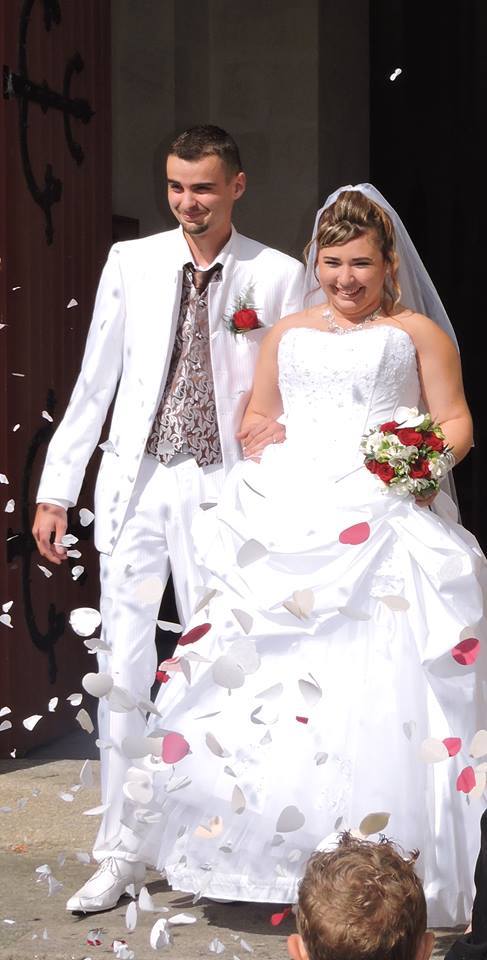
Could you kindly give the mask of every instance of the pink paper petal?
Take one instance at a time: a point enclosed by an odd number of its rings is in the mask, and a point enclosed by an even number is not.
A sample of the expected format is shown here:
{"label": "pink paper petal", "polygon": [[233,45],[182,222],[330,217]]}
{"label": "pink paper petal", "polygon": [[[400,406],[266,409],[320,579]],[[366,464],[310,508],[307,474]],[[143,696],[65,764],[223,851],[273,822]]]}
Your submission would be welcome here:
{"label": "pink paper petal", "polygon": [[272,926],[279,926],[292,912],[292,907],[288,906],[281,912],[272,914],[270,918],[270,922]]}
{"label": "pink paper petal", "polygon": [[185,757],[190,752],[190,747],[188,743],[182,735],[178,733],[169,733],[163,738],[162,751],[162,758],[165,763],[170,764],[175,764]]}
{"label": "pink paper petal", "polygon": [[454,660],[461,665],[470,665],[475,662],[480,652],[480,643],[478,639],[472,637],[460,641],[451,651]]}
{"label": "pink paper petal", "polygon": [[180,638],[179,645],[186,645],[194,643],[198,641],[210,630],[212,625],[209,622],[204,624],[201,624],[195,627],[186,633]]}
{"label": "pink paper petal", "polygon": [[462,740],[459,738],[452,737],[454,738],[444,738],[443,742],[447,749],[450,757],[456,756],[460,750],[462,746]]}
{"label": "pink paper petal", "polygon": [[476,778],[474,769],[469,765],[462,770],[457,779],[456,784],[456,789],[467,794],[476,787]]}
{"label": "pink paper petal", "polygon": [[357,545],[366,541],[370,535],[370,525],[366,522],[361,522],[343,530],[339,536],[339,541],[344,544]]}
{"label": "pink paper petal", "polygon": [[309,718],[304,716],[296,716],[296,721],[303,724],[307,724],[309,722]]}

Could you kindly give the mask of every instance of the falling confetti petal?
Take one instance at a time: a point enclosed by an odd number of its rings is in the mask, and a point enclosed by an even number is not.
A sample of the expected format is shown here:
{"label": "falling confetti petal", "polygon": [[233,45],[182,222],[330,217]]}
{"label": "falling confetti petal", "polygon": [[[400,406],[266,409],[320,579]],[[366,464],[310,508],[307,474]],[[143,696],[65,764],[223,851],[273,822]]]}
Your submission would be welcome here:
{"label": "falling confetti petal", "polygon": [[237,562],[239,567],[244,567],[268,555],[268,549],[261,543],[255,539],[251,539],[244,543],[237,553]]}
{"label": "falling confetti petal", "polygon": [[128,905],[126,910],[125,919],[126,926],[129,931],[133,931],[136,927],[137,923],[137,906],[135,901],[131,901]]}
{"label": "falling confetti petal", "polygon": [[130,692],[124,688],[116,685],[113,685],[110,691],[107,695],[107,699],[111,712],[123,713],[128,712],[136,708],[136,701]]}
{"label": "falling confetti petal", "polygon": [[74,795],[70,793],[64,792],[60,792],[59,795],[60,799],[61,799],[66,802],[70,802],[74,801]]}
{"label": "falling confetti petal", "polygon": [[145,756],[151,755],[157,757],[161,755],[162,743],[162,738],[150,738],[136,735],[125,737],[122,742],[122,748],[124,755],[130,759],[139,759]]}
{"label": "falling confetti petal", "polygon": [[394,82],[402,73],[402,69],[400,68],[396,68],[390,76],[389,78],[391,82]]}
{"label": "falling confetti petal", "polygon": [[232,795],[231,807],[233,812],[238,815],[242,814],[244,812],[246,805],[246,800],[242,790],[238,785],[235,785]]}
{"label": "falling confetti petal", "polygon": [[9,483],[8,479],[6,475],[0,473],[0,483],[9,485]]}
{"label": "falling confetti petal", "polygon": [[221,592],[216,589],[212,589],[212,590],[204,592],[203,596],[194,609],[193,614],[196,614],[209,604],[212,599],[217,596],[221,595]]}
{"label": "falling confetti petal", "polygon": [[234,660],[230,655],[222,655],[213,663],[212,670],[212,674],[214,682],[219,685],[230,690],[240,688],[245,683],[245,675],[242,669]]}
{"label": "falling confetti petal", "polygon": [[296,721],[305,725],[308,724],[309,720],[309,718],[304,716],[301,716],[297,715],[295,719],[296,719]]}
{"label": "falling confetti petal", "polygon": [[42,413],[42,417],[49,422],[53,423],[53,417],[45,410],[43,410]]}
{"label": "falling confetti petal", "polygon": [[316,765],[322,765],[326,763],[328,759],[328,753],[324,752],[319,752],[317,753],[316,753],[314,758]]}
{"label": "falling confetti petal", "polygon": [[81,508],[79,512],[79,517],[80,523],[82,527],[86,527],[90,525],[93,521],[95,517],[94,513],[90,510],[86,508]]}
{"label": "falling confetti petal", "polygon": [[486,788],[487,784],[487,772],[484,770],[479,770],[478,767],[475,771],[475,776],[476,784],[472,791],[470,792],[469,796],[475,799],[480,798],[483,794]]}
{"label": "falling confetti petal", "polygon": [[137,585],[134,591],[134,596],[139,603],[143,605],[160,604],[161,599],[164,589],[164,585],[160,577],[156,576],[150,576]]}
{"label": "falling confetti petal", "polygon": [[7,613],[2,613],[0,616],[0,623],[1,623],[10,628],[13,629],[13,626],[11,622],[11,616]]}
{"label": "falling confetti petal", "polygon": [[255,695],[257,699],[263,699],[271,702],[276,699],[277,699],[282,695],[284,688],[282,683],[278,683]]}
{"label": "falling confetti petal", "polygon": [[[147,775],[146,774],[146,779],[133,780],[129,780],[123,784],[123,793],[134,803],[144,806],[151,802],[153,795],[153,787]],[[136,772],[138,774],[142,772],[137,770],[132,774],[134,777]],[[128,777],[130,774],[130,770],[127,775]]]}
{"label": "falling confetti petal", "polygon": [[242,670],[246,675],[254,673],[259,669],[261,660],[260,656],[256,649],[255,644],[251,641],[243,638],[234,642],[231,646],[228,654]]}
{"label": "falling confetti petal", "polygon": [[322,691],[319,686],[305,679],[300,679],[298,683],[301,694],[308,706],[314,707],[320,700],[322,696]]}
{"label": "falling confetti petal", "polygon": [[3,732],[8,730],[12,728],[12,722],[9,720],[5,720],[0,723],[0,732]]}
{"label": "falling confetti petal", "polygon": [[[449,756],[452,757],[458,754],[462,746],[462,740],[459,738],[444,738],[443,742],[448,751]],[[487,753],[487,747],[486,750]]]}
{"label": "falling confetti petal", "polygon": [[68,702],[70,702],[73,707],[78,706],[81,704],[83,697],[84,696],[80,693],[75,693],[71,694],[66,698]]}
{"label": "falling confetti petal", "polygon": [[478,758],[487,754],[487,730],[481,729],[475,733],[475,734],[470,745],[469,752],[472,757]]}
{"label": "falling confetti petal", "polygon": [[156,624],[160,629],[176,633],[182,632],[183,628],[179,623],[169,622],[171,621],[156,620]]}
{"label": "falling confetti petal", "polygon": [[83,574],[85,569],[84,566],[80,565],[75,565],[71,570],[71,574],[73,578],[74,581],[78,580],[82,574]]}
{"label": "falling confetti petal", "polygon": [[15,501],[14,499],[10,499],[5,506],[4,511],[7,513],[11,513],[14,511],[15,507]]}
{"label": "falling confetti petal", "polygon": [[276,833],[282,833],[293,832],[300,829],[305,824],[305,818],[301,811],[294,805],[290,805],[283,809],[280,814],[276,824]]}
{"label": "falling confetti petal", "polygon": [[74,546],[78,542],[78,538],[72,534],[65,534],[61,537],[60,544],[66,547]]}
{"label": "falling confetti petal", "polygon": [[52,571],[51,571],[43,565],[37,564],[39,570],[43,573],[46,578],[48,578],[52,577]]}
{"label": "falling confetti petal", "polygon": [[94,726],[92,721],[89,715],[85,709],[81,708],[77,713],[75,718],[83,730],[91,734],[94,730]]}
{"label": "falling confetti petal", "polygon": [[381,601],[392,610],[398,612],[404,612],[409,609],[410,603],[404,597],[396,595],[387,595],[379,597]]}
{"label": "falling confetti petal", "polygon": [[444,742],[434,738],[426,738],[422,743],[420,749],[420,754],[423,761],[426,762],[436,763],[448,758],[449,754],[448,749]]}
{"label": "falling confetti petal", "polygon": [[208,948],[210,953],[220,954],[225,951],[225,947],[223,943],[216,937],[210,943]]}
{"label": "falling confetti petal", "polygon": [[90,636],[97,628],[101,622],[101,616],[99,612],[93,608],[87,607],[85,608],[77,608],[71,611],[69,621],[72,629],[77,635],[85,637]]}
{"label": "falling confetti petal", "polygon": [[82,679],[81,683],[85,691],[92,696],[98,698],[106,695],[113,689],[113,679],[108,673],[87,673]]}
{"label": "falling confetti petal", "polygon": [[451,651],[453,658],[459,664],[464,666],[473,664],[476,660],[480,652],[480,643],[478,639],[474,638],[468,638],[459,642]]}
{"label": "falling confetti petal", "polygon": [[54,712],[57,706],[59,701],[59,697],[54,697],[49,700],[48,707],[49,712]]}
{"label": "falling confetti petal", "polygon": [[75,550],[67,550],[67,557],[73,559],[77,559],[81,558],[82,554],[81,553],[78,549],[73,549]]}
{"label": "falling confetti petal", "polygon": [[387,827],[390,819],[390,813],[384,812],[373,812],[364,817],[359,826],[359,831],[364,837],[381,832]]}
{"label": "falling confetti petal", "polygon": [[272,926],[279,926],[292,912],[292,907],[288,906],[280,913],[276,913],[272,914],[270,918],[270,922]]}
{"label": "falling confetti petal", "polygon": [[474,769],[469,765],[462,770],[457,779],[456,786],[457,791],[468,794],[476,787],[476,778]]}
{"label": "falling confetti petal", "polygon": [[357,545],[366,541],[370,535],[370,525],[366,522],[361,522],[343,530],[339,536],[339,541],[344,544],[353,545]]}
{"label": "falling confetti petal", "polygon": [[170,945],[171,943],[171,937],[168,929],[167,928],[167,920],[163,918],[159,918],[153,926],[150,933],[150,944],[153,949],[157,950]]}
{"label": "falling confetti petal", "polygon": [[208,824],[200,824],[195,830],[193,835],[201,839],[213,839],[220,835],[223,829],[223,821],[221,817],[216,816],[209,821]]}
{"label": "falling confetti petal", "polygon": [[0,717],[8,715],[12,712],[10,707],[6,706],[5,706],[0,709]]}
{"label": "falling confetti petal", "polygon": [[72,298],[68,303],[67,305],[67,309],[69,309],[73,307],[78,306],[78,302],[76,299]]}
{"label": "falling confetti petal", "polygon": [[187,925],[192,924],[197,922],[197,917],[184,913],[180,913],[168,918],[168,923],[174,925]]}
{"label": "falling confetti petal", "polygon": [[90,760],[86,760],[84,763],[80,772],[80,782],[83,787],[88,788],[92,787],[94,782],[93,771],[92,766]]}
{"label": "falling confetti petal", "polygon": [[184,646],[197,642],[211,630],[212,626],[210,623],[204,623],[193,628],[182,636],[179,641],[179,645]]}
{"label": "falling confetti petal", "polygon": [[244,633],[249,634],[252,628],[253,624],[253,619],[251,615],[245,611],[238,609],[232,609],[232,613],[242,629]]}
{"label": "falling confetti petal", "polygon": [[103,815],[110,807],[110,803],[106,803],[96,807],[83,811],[83,815],[90,816],[96,816]]}
{"label": "falling confetti petal", "polygon": [[23,726],[30,731],[32,731],[38,722],[42,719],[42,715],[31,715],[23,720]]}
{"label": "falling confetti petal", "polygon": [[169,733],[163,738],[162,751],[162,758],[165,763],[170,764],[175,764],[185,757],[190,752],[190,747],[188,743],[182,735],[178,733]]}
{"label": "falling confetti petal", "polygon": [[403,723],[403,731],[407,739],[411,741],[416,725],[415,721],[411,721],[407,721]]}
{"label": "falling confetti petal", "polygon": [[20,427],[20,423],[17,424],[16,423],[12,429],[12,432],[17,432]]}
{"label": "falling confetti petal", "polygon": [[205,736],[205,741],[208,748],[213,754],[219,757],[225,758],[231,756],[230,752],[223,747],[221,745],[214,735],[209,731]]}

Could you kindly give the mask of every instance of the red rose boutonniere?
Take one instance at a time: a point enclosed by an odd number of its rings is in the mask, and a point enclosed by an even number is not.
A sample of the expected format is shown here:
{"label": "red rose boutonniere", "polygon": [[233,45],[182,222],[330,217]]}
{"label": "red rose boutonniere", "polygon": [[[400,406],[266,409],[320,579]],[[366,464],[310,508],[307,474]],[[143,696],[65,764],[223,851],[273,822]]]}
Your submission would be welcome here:
{"label": "red rose boutonniere", "polygon": [[224,321],[227,329],[235,335],[248,333],[248,332],[262,327],[263,325],[259,319],[257,310],[254,303],[253,296],[253,284],[249,284],[246,290],[235,300],[232,313],[224,316]]}

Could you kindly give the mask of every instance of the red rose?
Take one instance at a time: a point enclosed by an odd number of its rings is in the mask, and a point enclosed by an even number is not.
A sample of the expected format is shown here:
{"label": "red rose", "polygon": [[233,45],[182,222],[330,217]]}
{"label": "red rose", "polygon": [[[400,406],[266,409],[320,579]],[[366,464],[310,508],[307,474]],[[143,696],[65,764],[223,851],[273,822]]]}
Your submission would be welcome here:
{"label": "red rose", "polygon": [[391,432],[395,432],[398,424],[395,420],[383,423],[380,427],[380,431],[384,433]]}
{"label": "red rose", "polygon": [[442,452],[445,447],[445,442],[433,432],[427,432],[423,434],[423,443],[429,446],[433,450],[438,452]]}
{"label": "red rose", "polygon": [[420,446],[423,440],[423,435],[419,432],[411,428],[401,428],[396,431],[396,435],[405,446]]}
{"label": "red rose", "polygon": [[410,470],[410,476],[415,479],[426,478],[430,478],[430,469],[427,460],[418,459],[415,463]]}
{"label": "red rose", "polygon": [[385,463],[381,463],[375,460],[370,460],[365,463],[368,470],[379,477],[384,483],[388,484],[395,476],[395,469],[389,464]]}
{"label": "red rose", "polygon": [[252,330],[260,327],[260,323],[255,309],[245,308],[235,312],[233,315],[233,322],[236,328],[240,330]]}

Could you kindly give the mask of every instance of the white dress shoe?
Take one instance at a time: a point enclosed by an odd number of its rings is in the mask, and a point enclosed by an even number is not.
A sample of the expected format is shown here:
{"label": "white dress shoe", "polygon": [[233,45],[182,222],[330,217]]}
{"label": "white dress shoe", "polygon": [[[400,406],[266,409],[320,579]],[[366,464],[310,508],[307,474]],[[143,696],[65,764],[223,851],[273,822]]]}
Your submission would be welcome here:
{"label": "white dress shoe", "polygon": [[119,858],[109,857],[101,862],[100,866],[91,878],[67,901],[66,910],[73,912],[95,912],[107,910],[117,905],[119,900],[129,887],[133,885],[135,894],[139,893],[144,882],[146,869],[144,863],[127,861]]}

